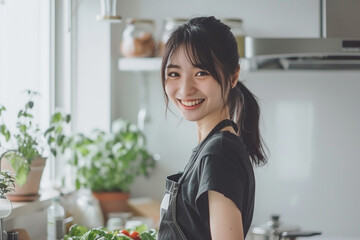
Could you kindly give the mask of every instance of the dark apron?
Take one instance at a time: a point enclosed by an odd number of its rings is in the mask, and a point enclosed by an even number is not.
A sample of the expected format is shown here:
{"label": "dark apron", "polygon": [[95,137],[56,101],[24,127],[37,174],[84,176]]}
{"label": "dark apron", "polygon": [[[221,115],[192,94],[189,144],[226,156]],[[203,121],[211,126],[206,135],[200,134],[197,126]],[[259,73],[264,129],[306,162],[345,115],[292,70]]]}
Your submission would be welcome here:
{"label": "dark apron", "polygon": [[165,195],[162,201],[161,205],[160,214],[161,218],[159,230],[158,235],[158,240],[186,240],[186,236],[185,236],[177,222],[176,212],[176,201],[178,193],[179,188],[183,181],[183,180],[194,165],[197,158],[203,147],[206,143],[214,134],[219,132],[224,128],[228,126],[232,126],[237,132],[237,125],[232,121],[227,119],[222,121],[218,124],[215,127],[202,142],[196,152],[192,154],[192,155],[188,164],[185,168],[184,172],[168,176],[166,180]]}

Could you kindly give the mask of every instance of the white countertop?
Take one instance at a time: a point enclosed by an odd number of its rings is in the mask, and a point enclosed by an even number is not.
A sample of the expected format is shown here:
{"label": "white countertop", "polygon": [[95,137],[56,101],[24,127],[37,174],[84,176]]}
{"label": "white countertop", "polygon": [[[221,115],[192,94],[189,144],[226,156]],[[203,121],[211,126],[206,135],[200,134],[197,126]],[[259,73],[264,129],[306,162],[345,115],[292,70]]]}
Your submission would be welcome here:
{"label": "white countertop", "polygon": [[315,236],[308,238],[310,237],[299,237],[295,239],[299,240],[332,240],[360,240],[360,236],[356,236],[338,235],[331,235],[323,234],[319,236]]}

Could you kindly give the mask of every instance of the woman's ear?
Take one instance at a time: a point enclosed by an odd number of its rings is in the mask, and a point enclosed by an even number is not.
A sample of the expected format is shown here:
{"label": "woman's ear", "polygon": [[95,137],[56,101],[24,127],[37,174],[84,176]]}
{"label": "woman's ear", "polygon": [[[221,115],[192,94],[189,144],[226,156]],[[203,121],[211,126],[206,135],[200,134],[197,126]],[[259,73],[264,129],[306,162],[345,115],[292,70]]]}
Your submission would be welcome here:
{"label": "woman's ear", "polygon": [[238,81],[240,72],[240,65],[238,64],[235,74],[234,74],[232,79],[231,88],[234,88],[236,85]]}

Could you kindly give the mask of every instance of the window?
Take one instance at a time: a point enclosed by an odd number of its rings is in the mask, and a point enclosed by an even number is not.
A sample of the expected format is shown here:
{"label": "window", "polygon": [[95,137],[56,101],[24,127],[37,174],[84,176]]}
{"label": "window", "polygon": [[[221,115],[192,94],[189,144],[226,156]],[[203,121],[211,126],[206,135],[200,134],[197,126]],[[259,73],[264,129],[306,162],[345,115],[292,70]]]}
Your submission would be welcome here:
{"label": "window", "polygon": [[[60,107],[67,112],[71,111],[69,102],[71,98],[71,59],[70,34],[68,30],[69,19],[67,16],[68,3],[71,1],[16,0],[0,0],[0,104],[7,106],[7,123],[15,122],[17,112],[26,100],[26,94],[22,93],[27,89],[35,90],[40,93],[41,97],[36,103],[36,120],[39,124],[41,129],[47,128],[49,123],[51,113],[55,111],[55,107]],[[44,171],[42,181],[42,187],[47,187],[60,177],[60,175],[53,159],[49,158]],[[61,160],[56,163],[62,165]]]}

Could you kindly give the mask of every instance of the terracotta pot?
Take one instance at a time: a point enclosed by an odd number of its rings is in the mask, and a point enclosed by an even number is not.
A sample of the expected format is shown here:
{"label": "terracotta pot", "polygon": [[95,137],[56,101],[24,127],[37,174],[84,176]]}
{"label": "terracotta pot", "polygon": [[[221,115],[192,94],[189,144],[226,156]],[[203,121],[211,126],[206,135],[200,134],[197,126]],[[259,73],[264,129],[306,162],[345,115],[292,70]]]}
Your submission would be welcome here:
{"label": "terracotta pot", "polygon": [[[15,191],[8,193],[7,196],[10,200],[16,202],[27,201],[31,201],[36,200],[39,196],[38,192],[39,192],[41,177],[46,163],[46,159],[44,158],[36,158],[32,163],[30,167],[30,171],[27,177],[27,179],[24,185],[20,186],[15,182]],[[7,169],[13,172],[15,171],[7,160],[3,160],[2,162],[1,160],[1,169]]]}
{"label": "terracotta pot", "polygon": [[109,213],[114,212],[126,212],[129,210],[128,207],[128,200],[130,196],[130,194],[129,193],[119,192],[92,192],[93,196],[99,201],[100,205],[105,221],[107,221]]}

